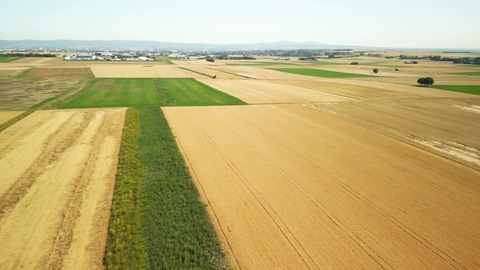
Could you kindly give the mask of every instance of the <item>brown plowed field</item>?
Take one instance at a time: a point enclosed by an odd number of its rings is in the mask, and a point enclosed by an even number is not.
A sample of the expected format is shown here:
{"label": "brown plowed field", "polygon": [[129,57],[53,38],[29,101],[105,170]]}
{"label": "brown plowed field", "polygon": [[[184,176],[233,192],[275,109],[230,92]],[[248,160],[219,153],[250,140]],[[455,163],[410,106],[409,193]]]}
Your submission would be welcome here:
{"label": "brown plowed field", "polygon": [[100,269],[103,264],[103,252],[105,244],[118,154],[123,124],[125,109],[94,109],[82,110],[37,111],[0,133],[0,209],[0,249],[2,253],[0,264],[2,269]]}
{"label": "brown plowed field", "polygon": [[[480,267],[480,207],[480,171],[401,141],[382,133],[382,127],[363,127],[370,114],[359,117],[359,125],[350,119],[355,116],[343,117],[295,104],[286,105],[259,105],[228,107],[171,107],[163,109],[187,161],[194,178],[230,257],[239,269],[474,269]],[[381,108],[391,113],[396,112],[398,106]],[[343,107],[342,113],[360,114]],[[429,106],[441,109],[443,105],[435,103]],[[459,116],[460,108],[452,117]],[[382,113],[371,109],[373,113]]]}

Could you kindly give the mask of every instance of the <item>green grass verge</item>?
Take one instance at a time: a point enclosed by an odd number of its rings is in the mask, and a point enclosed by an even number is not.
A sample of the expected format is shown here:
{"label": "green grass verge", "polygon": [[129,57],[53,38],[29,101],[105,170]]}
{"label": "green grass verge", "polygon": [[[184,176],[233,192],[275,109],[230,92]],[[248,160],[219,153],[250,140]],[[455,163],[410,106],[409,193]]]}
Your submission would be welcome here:
{"label": "green grass verge", "polygon": [[318,69],[300,68],[272,68],[272,70],[302,75],[331,78],[345,78],[366,77],[370,77],[372,76],[360,74],[346,73],[330,71],[322,70]]}
{"label": "green grass verge", "polygon": [[95,79],[95,82],[84,90],[78,97],[66,104],[60,106],[60,108],[81,108],[104,107],[140,107],[163,106],[198,106],[221,105],[237,105],[246,104],[242,101],[190,78],[172,79],[136,79],[118,78],[116,79]]}
{"label": "green grass verge", "polygon": [[142,220],[145,206],[145,200],[143,194],[143,184],[144,172],[143,165],[138,156],[138,146],[137,142],[140,135],[140,125],[138,117],[138,111],[135,109],[128,109],[126,113],[118,162],[117,169],[114,193],[112,203],[108,234],[104,260],[107,269],[149,269],[149,263],[148,254]]}
{"label": "green grass verge", "polygon": [[466,93],[480,95],[480,86],[478,85],[432,85],[431,87],[433,88],[451,91],[461,92]]}
{"label": "green grass verge", "polygon": [[20,57],[4,56],[0,56],[0,63],[4,63],[11,62],[24,58],[25,57]]}

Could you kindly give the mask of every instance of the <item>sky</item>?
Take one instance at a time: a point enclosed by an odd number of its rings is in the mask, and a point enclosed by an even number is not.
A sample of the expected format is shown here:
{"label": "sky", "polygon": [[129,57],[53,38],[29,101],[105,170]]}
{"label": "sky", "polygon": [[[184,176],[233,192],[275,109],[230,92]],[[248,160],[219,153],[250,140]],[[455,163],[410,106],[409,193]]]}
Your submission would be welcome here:
{"label": "sky", "polygon": [[75,0],[0,0],[0,39],[7,40],[29,39],[50,40],[60,39],[81,40],[146,40],[166,42],[207,43],[227,44],[284,41],[304,42],[313,41],[333,45],[351,45],[402,48],[441,48],[480,49],[480,1],[476,0],[363,0],[335,0],[331,1],[315,0],[243,0],[239,1],[219,0],[205,0],[201,1],[187,0]]}

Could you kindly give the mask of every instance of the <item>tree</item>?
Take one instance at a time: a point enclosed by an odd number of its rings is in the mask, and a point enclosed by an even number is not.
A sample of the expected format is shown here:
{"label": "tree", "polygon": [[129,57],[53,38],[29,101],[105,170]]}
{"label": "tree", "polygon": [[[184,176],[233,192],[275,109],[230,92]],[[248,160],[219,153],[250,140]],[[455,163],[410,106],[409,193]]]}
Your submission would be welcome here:
{"label": "tree", "polygon": [[374,69],[373,70],[374,73],[378,73],[380,71],[376,68]]}
{"label": "tree", "polygon": [[427,77],[423,78],[419,78],[417,81],[417,83],[422,85],[425,86],[433,85],[434,83],[434,79],[430,77]]}

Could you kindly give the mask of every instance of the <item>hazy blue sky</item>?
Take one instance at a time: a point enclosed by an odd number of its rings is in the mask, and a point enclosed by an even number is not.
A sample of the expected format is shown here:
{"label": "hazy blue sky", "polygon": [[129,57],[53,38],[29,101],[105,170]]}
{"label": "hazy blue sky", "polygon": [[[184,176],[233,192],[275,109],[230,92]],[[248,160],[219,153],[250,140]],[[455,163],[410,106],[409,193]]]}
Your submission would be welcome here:
{"label": "hazy blue sky", "polygon": [[214,0],[195,1],[191,0],[139,0],[135,1],[113,0],[0,0],[0,39],[56,39],[149,40],[171,42],[241,43],[279,41],[315,41],[336,45],[357,45],[399,47],[444,48],[467,48],[480,49],[480,1],[476,0],[344,0],[323,1],[319,0],[244,0],[240,1]]}

